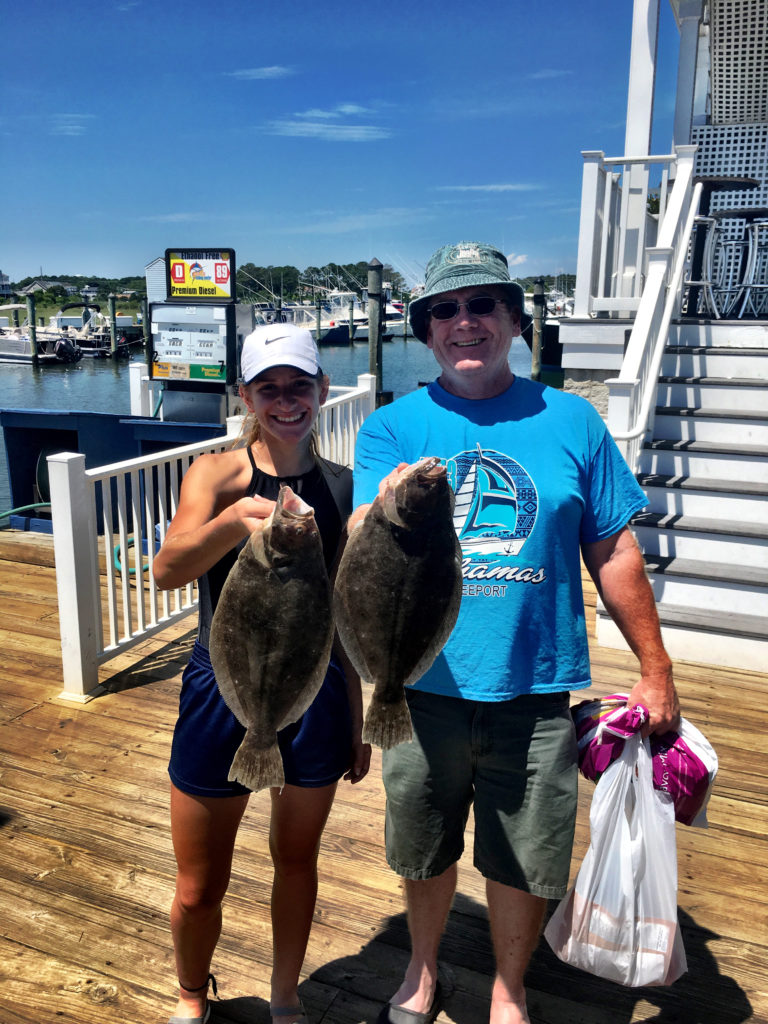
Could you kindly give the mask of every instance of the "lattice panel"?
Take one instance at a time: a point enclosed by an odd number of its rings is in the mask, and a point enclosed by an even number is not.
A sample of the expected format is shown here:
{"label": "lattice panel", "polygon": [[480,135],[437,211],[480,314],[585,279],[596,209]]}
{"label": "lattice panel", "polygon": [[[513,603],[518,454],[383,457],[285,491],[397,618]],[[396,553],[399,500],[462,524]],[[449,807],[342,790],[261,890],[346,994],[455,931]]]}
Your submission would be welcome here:
{"label": "lattice panel", "polygon": [[708,176],[725,175],[747,176],[755,178],[762,183],[757,188],[747,191],[717,191],[712,194],[711,210],[745,207],[768,206],[768,123],[758,125],[694,126],[691,133],[691,142],[699,147],[695,160],[695,174]]}
{"label": "lattice panel", "polygon": [[712,125],[768,123],[768,0],[711,0],[711,63]]}

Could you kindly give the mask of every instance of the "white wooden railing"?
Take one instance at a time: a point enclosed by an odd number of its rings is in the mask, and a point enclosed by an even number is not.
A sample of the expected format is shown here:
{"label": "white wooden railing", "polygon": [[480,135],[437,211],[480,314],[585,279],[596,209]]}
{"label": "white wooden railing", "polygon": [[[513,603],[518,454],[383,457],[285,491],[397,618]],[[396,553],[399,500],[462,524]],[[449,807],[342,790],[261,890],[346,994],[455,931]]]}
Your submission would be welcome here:
{"label": "white wooden railing", "polygon": [[606,381],[609,393],[608,427],[632,471],[637,472],[644,441],[653,428],[653,419],[660,368],[672,318],[679,313],[684,275],[695,216],[698,211],[702,187],[700,183],[693,185],[693,162],[695,147],[679,147],[676,176],[659,230],[658,245],[647,248],[647,275],[619,375]]}
{"label": "white wooden railing", "polygon": [[[607,316],[631,317],[639,308],[649,269],[648,251],[659,245],[662,227],[667,211],[670,180],[679,176],[682,165],[692,161],[696,146],[679,146],[674,153],[655,156],[625,156],[606,158],[602,151],[587,151],[582,154],[584,158],[576,287],[574,293],[574,317]],[[651,170],[657,166],[660,178],[658,186],[659,215],[648,214],[648,198],[651,187]]]}
{"label": "white wooden railing", "polygon": [[[99,692],[98,666],[197,610],[196,584],[161,592],[152,575],[152,556],[177,508],[182,477],[194,458],[203,453],[222,451],[234,445],[240,435],[241,417],[230,418],[225,436],[98,468],[86,469],[83,454],[61,453],[48,457],[64,683],[63,698],[84,702]],[[332,461],[352,466],[357,429],[375,406],[376,376],[363,374],[355,387],[334,387],[318,418],[318,440],[321,454]]]}

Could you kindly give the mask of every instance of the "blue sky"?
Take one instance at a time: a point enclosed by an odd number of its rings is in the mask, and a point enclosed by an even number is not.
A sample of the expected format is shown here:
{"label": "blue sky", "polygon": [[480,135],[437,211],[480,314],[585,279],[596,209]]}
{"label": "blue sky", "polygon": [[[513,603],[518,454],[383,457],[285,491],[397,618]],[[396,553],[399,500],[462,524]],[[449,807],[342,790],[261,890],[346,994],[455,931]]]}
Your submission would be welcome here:
{"label": "blue sky", "polygon": [[[5,4],[0,86],[0,172],[6,201],[0,222],[0,269],[14,280],[41,273],[116,276],[138,274],[167,248],[233,247],[238,263],[312,265],[380,258],[416,284],[432,251],[445,242],[476,238],[500,245],[519,276],[575,271],[583,149],[603,149],[609,157],[623,153],[632,0],[488,0],[480,6],[454,0],[399,0],[377,5],[301,1],[205,3],[198,0],[108,0],[65,3],[55,0]],[[653,152],[669,151],[678,36],[667,4],[663,2]]]}

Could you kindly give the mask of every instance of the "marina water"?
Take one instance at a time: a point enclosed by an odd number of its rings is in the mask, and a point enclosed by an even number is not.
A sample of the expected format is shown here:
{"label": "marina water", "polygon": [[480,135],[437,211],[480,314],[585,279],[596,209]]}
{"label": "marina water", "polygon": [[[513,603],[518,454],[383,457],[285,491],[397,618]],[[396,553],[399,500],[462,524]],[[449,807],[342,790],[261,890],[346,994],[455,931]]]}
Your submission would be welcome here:
{"label": "marina water", "polygon": [[[3,364],[2,369],[2,408],[13,409],[88,411],[130,415],[130,399],[128,361],[84,358],[75,364],[50,366],[38,369],[25,365]],[[428,347],[415,339],[395,338],[382,346],[383,390],[392,392],[396,398],[437,377],[438,367]],[[368,343],[361,342],[350,346],[334,347],[320,346],[322,367],[335,385],[355,385],[359,374],[369,372]],[[510,354],[510,364],[514,373],[524,377],[530,377],[530,351],[520,338],[514,340]],[[11,505],[4,441],[0,431],[0,512],[8,511]],[[132,361],[141,361],[144,350],[136,349]],[[8,519],[0,519],[0,529],[8,525]],[[32,500],[30,496],[17,504],[26,504]]]}

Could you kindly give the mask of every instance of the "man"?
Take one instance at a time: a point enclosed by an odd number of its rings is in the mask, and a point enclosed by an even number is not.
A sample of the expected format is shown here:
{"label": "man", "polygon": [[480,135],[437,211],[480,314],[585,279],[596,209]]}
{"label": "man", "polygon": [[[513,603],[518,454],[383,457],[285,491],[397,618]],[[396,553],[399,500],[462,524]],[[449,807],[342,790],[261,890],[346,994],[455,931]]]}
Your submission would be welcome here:
{"label": "man", "polygon": [[356,443],[354,528],[376,495],[382,478],[429,455],[443,459],[456,495],[454,521],[462,548],[464,585],[460,616],[448,643],[426,674],[407,692],[415,739],[384,752],[383,770],[387,799],[387,861],[404,878],[412,953],[403,983],[380,1014],[379,1024],[428,1024],[440,1009],[436,953],[453,898],[469,807],[475,805],[475,866],[484,875],[496,962],[489,1024],[528,1022],[523,975],[538,941],[547,899],[563,897],[567,886],[577,800],[576,744],[569,709],[569,691],[590,686],[580,567],[581,554],[608,609],[640,661],[640,677],[630,694],[630,707],[640,702],[651,711],[647,731],[664,731],[679,724],[679,705],[643,560],[626,522],[648,502],[594,409],[585,400],[512,375],[508,360],[511,343],[526,322],[521,288],[510,281],[506,258],[496,248],[476,242],[441,247],[428,262],[424,294],[410,305],[410,320],[415,336],[431,348],[442,372],[438,380],[371,415],[362,427]]}

